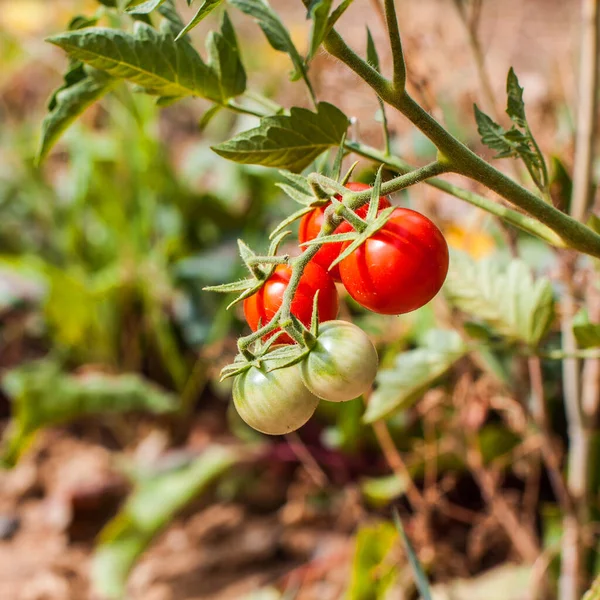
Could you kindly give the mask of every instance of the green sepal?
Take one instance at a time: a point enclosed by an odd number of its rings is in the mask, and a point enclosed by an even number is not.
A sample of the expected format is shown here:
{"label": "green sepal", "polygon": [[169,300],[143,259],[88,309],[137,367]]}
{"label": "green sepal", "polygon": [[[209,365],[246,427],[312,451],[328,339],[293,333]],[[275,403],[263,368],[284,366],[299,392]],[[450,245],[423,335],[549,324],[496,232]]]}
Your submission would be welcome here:
{"label": "green sepal", "polygon": [[347,171],[344,176],[340,181],[341,184],[344,185],[349,181],[355,169],[359,163],[359,161],[355,161],[350,167]]}
{"label": "green sepal", "polygon": [[275,256],[278,251],[280,245],[283,240],[288,235],[292,232],[288,230],[279,232],[273,238],[273,235],[269,236],[272,240],[269,247],[268,255],[272,257]]}
{"label": "green sepal", "polygon": [[297,211],[280,223],[270,235],[270,239],[280,233],[282,229],[284,229],[298,219],[309,213],[313,210],[313,207],[307,206]]}
{"label": "green sepal", "polygon": [[389,207],[380,212],[378,218],[373,222],[368,224],[366,229],[357,236],[354,240],[330,265],[329,270],[346,258],[358,248],[385,225],[390,215],[397,208],[393,207]]}
{"label": "green sepal", "polygon": [[345,155],[345,151],[344,147],[346,139],[347,132],[344,132],[343,136],[339,145],[331,172],[332,178],[336,180],[339,180],[341,173],[342,163]]}
{"label": "green sepal", "polygon": [[371,198],[366,218],[367,221],[371,221],[375,219],[379,209],[380,197],[382,178],[383,165],[382,164],[378,170],[371,194]]}
{"label": "green sepal", "polygon": [[241,292],[245,291],[254,285],[253,280],[245,279],[234,282],[219,285],[203,287],[203,291],[217,292],[222,293],[230,293]]}
{"label": "green sepal", "polygon": [[342,242],[351,241],[355,240],[358,234],[355,232],[347,232],[349,233],[337,234],[333,234],[326,236],[318,237],[303,243],[299,247],[308,247],[321,244],[328,243],[337,243]]}

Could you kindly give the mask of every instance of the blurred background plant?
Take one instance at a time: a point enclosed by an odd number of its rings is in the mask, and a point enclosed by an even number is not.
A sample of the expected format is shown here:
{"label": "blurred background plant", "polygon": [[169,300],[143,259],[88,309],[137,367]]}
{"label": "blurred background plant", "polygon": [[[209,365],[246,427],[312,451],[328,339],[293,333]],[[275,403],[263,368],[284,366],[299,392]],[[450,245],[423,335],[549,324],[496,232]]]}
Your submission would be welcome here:
{"label": "blurred background plant", "polygon": [[[455,254],[445,294],[421,310],[396,319],[367,313],[346,297],[341,315],[353,318],[378,344],[382,368],[365,417],[363,398],[341,405],[322,402],[316,417],[295,435],[268,440],[246,427],[230,406],[230,383],[218,383],[218,370],[236,354],[236,337],[245,330],[239,312],[224,310],[229,300],[201,289],[242,277],[236,239],[264,249],[268,231],[295,209],[272,170],[229,162],[215,155],[209,147],[257,124],[252,116],[222,112],[208,124],[205,101],[186,101],[161,109],[154,100],[120,84],[71,127],[41,168],[34,165],[46,102],[59,83],[65,60],[41,40],[64,29],[74,15],[94,16],[99,3],[91,0],[0,1],[0,121],[0,357],[5,466],[17,466],[0,474],[0,596],[22,600],[111,597],[177,600],[188,598],[416,598],[415,579],[389,514],[397,506],[432,585],[433,599],[529,600],[557,597],[564,514],[571,510],[555,480],[564,472],[567,437],[559,314],[567,286],[578,310],[575,331],[580,347],[593,353],[599,344],[597,273],[590,258],[568,263],[548,245],[423,184],[395,196],[394,202],[422,210],[440,223]],[[411,91],[449,130],[483,154],[470,107],[474,99],[493,115],[504,102],[504,74],[512,64],[522,76],[531,126],[552,167],[550,190],[554,204],[567,209],[571,197],[575,106],[572,66],[577,63],[578,2],[509,2],[500,10],[494,2],[400,2]],[[310,68],[315,90],[353,116],[352,137],[378,147],[383,142],[374,95],[332,61],[318,54]],[[235,15],[236,30],[254,86],[284,105],[309,103],[288,78],[289,62],[267,44],[256,27]],[[435,148],[396,114],[387,114],[393,152],[414,163],[435,158]],[[586,528],[581,532],[588,580],[599,571],[597,531],[598,480],[587,482]],[[365,1],[339,23],[348,39],[363,39],[366,20],[378,42],[385,40],[376,6]],[[308,40],[301,3],[275,2],[301,52]],[[538,394],[545,398],[551,438],[530,423],[527,412]],[[213,15],[192,32],[198,46],[217,21]],[[111,12],[103,18],[112,26],[129,25],[129,17]],[[372,182],[374,166],[363,160],[357,178]],[[527,172],[514,162],[498,166],[526,181]],[[181,1],[177,6],[188,21],[198,8]],[[600,448],[592,431],[591,465]],[[571,264],[572,274],[565,285],[564,264]],[[382,52],[384,69],[392,59]]]}

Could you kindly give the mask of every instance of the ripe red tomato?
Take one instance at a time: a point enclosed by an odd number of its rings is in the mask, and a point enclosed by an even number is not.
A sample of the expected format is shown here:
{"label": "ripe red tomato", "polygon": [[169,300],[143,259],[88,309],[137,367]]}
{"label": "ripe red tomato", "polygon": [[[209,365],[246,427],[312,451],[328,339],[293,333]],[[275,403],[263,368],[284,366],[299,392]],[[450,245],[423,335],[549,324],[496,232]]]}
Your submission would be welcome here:
{"label": "ripe red tomato", "polygon": [[[316,208],[311,212],[307,213],[300,221],[298,236],[300,243],[304,243],[317,237],[323,224],[324,218],[324,212],[328,205]],[[324,244],[313,257],[313,261],[328,270],[330,265],[340,254],[343,242]],[[359,182],[349,182],[345,186],[352,191],[359,192],[370,189],[370,186]],[[352,227],[345,221],[335,230],[335,234],[348,232],[352,231]],[[327,272],[337,281],[340,281],[339,264]],[[356,211],[358,215],[363,218],[367,215],[369,204],[367,203],[361,207]],[[387,197],[380,197],[379,208],[385,208],[391,206]],[[340,196],[336,196],[339,201]]]}
{"label": "ripe red tomato", "polygon": [[387,224],[339,264],[342,281],[348,292],[358,303],[374,312],[385,314],[399,314],[413,311],[430,301],[439,291],[447,275],[449,260],[447,243],[441,232],[430,219],[410,209],[396,208]]}
{"label": "ripe red tomato", "polygon": [[[324,269],[311,261],[306,267],[303,273],[291,305],[291,311],[304,325],[309,326],[311,321],[314,295],[319,291],[318,304],[319,318],[320,322],[331,320],[337,316],[339,305],[338,296],[334,281]],[[286,265],[278,265],[271,276],[259,291],[244,301],[244,315],[253,332],[257,330],[260,322],[262,326],[266,325],[273,317],[282,304],[283,296],[291,277],[292,269]],[[294,341],[286,334],[282,334],[276,342],[284,344],[290,344]]]}

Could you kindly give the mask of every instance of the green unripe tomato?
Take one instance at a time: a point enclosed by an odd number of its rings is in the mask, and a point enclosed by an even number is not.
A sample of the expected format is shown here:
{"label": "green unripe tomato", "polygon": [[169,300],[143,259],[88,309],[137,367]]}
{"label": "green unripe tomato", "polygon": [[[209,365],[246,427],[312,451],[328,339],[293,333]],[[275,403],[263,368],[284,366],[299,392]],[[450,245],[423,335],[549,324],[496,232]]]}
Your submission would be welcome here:
{"label": "green unripe tomato", "polygon": [[320,325],[316,344],[301,364],[302,378],[307,388],[318,397],[333,402],[341,402],[351,400],[368,391],[373,383],[378,369],[378,356],[375,348],[367,335],[358,327],[349,322],[334,320]]}
{"label": "green unripe tomato", "polygon": [[280,435],[292,432],[306,423],[314,413],[319,402],[319,398],[310,392],[302,382],[300,366],[298,364],[268,372],[263,368],[252,367],[235,378],[233,386],[233,400],[240,417],[249,425],[260,432],[271,435]]}

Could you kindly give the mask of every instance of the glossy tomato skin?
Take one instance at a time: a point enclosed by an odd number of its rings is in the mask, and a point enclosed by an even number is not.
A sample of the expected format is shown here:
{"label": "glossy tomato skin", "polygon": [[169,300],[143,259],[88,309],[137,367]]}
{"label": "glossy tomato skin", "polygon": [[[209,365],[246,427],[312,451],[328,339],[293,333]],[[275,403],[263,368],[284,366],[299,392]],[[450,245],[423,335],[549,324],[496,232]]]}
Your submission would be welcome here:
{"label": "glossy tomato skin", "polygon": [[[298,235],[300,243],[304,243],[317,237],[323,224],[325,210],[328,205],[318,207],[303,217],[300,222]],[[329,267],[334,260],[339,256],[343,243],[332,243],[328,244],[324,244],[313,257],[313,261],[323,267],[336,281],[340,281],[339,265],[334,266],[330,271]],[[358,182],[349,182],[345,186],[352,191],[357,192],[364,191],[371,188],[369,185]],[[336,234],[348,232],[352,231],[352,228],[347,222],[343,222],[335,231]],[[367,203],[361,207],[356,211],[359,216],[363,218],[367,215],[369,204]],[[379,208],[385,208],[391,206],[387,197],[380,197]]]}
{"label": "glossy tomato skin", "polygon": [[446,277],[449,263],[448,247],[444,237],[435,224],[422,214],[406,208],[396,208],[385,226],[339,264],[342,282],[353,299],[371,311],[383,314],[403,314],[419,308],[431,300],[439,291]]}
{"label": "glossy tomato skin", "polygon": [[[326,271],[317,264],[310,262],[306,266],[292,302],[291,311],[306,326],[310,326],[314,296],[319,290],[318,304],[319,318],[321,322],[333,319],[337,316],[339,305],[339,300],[334,281]],[[282,304],[283,296],[291,277],[292,269],[286,265],[278,265],[272,275],[258,292],[246,299],[243,306],[245,318],[253,331],[257,330],[260,322],[261,326],[266,325],[273,317]],[[286,333],[277,338],[278,343],[290,344],[294,341]]]}
{"label": "glossy tomato skin", "polygon": [[378,357],[376,349],[365,332],[357,326],[345,321],[335,320],[320,325],[316,343],[301,364],[302,379],[308,390],[323,400],[335,402],[349,401],[369,391],[374,381],[378,367]]}
{"label": "glossy tomato skin", "polygon": [[295,365],[268,372],[263,368],[252,367],[235,378],[233,386],[233,400],[240,417],[249,425],[260,432],[271,435],[281,435],[292,432],[306,423],[316,410],[319,399],[306,388],[301,379],[300,365]]}

